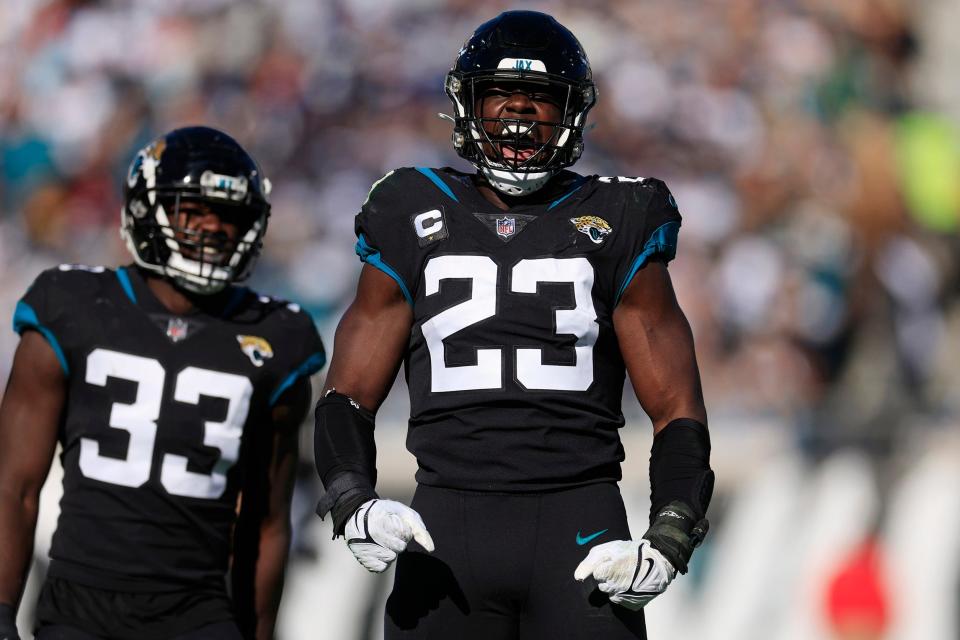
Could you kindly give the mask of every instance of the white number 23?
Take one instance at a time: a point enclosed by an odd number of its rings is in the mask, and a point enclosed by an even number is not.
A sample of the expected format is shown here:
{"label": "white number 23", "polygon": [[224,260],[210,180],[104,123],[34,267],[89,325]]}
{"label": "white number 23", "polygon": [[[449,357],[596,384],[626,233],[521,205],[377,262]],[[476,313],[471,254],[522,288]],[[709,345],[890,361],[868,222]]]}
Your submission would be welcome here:
{"label": "white number 23", "polygon": [[[439,313],[422,324],[422,331],[430,354],[431,368],[431,391],[438,392],[501,388],[503,375],[501,348],[476,348],[476,365],[446,366],[444,354],[444,339],[474,324],[496,315],[498,266],[490,257],[473,255],[447,255],[433,258],[426,265],[424,274],[425,294],[429,296],[438,294],[441,280],[452,279],[470,280],[472,287],[470,298]],[[528,390],[585,391],[593,383],[593,348],[598,336],[597,318],[591,294],[594,280],[593,268],[586,258],[559,258],[528,259],[519,261],[511,271],[510,292],[537,295],[538,283],[571,283],[573,287],[575,305],[573,309],[559,309],[554,312],[555,333],[575,335],[575,365],[557,365],[543,364],[543,350],[536,348],[516,348],[516,379]]]}

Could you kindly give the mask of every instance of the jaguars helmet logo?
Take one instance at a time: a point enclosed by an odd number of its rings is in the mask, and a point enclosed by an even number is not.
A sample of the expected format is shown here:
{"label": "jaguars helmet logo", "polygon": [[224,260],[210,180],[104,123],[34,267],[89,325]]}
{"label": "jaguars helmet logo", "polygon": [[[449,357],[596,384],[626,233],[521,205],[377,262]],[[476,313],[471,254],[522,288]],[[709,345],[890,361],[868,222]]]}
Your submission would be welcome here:
{"label": "jaguars helmet logo", "polygon": [[259,367],[263,366],[265,360],[273,357],[273,351],[271,345],[264,339],[260,337],[247,335],[236,335],[237,339],[244,354],[248,356],[254,366]]}
{"label": "jaguars helmet logo", "polygon": [[571,221],[579,232],[583,233],[588,236],[593,243],[598,244],[602,243],[605,237],[612,232],[611,226],[602,218],[595,216],[583,216],[575,218],[571,218]]}

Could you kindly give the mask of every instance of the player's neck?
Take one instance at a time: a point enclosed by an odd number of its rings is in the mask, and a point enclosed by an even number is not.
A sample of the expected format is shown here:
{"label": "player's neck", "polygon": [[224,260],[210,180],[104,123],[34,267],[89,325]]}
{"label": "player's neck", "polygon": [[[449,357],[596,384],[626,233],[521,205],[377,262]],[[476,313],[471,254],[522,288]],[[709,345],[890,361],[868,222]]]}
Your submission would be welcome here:
{"label": "player's neck", "polygon": [[162,277],[144,271],[143,274],[147,285],[153,294],[162,305],[171,313],[175,315],[185,315],[195,310],[196,306],[193,300],[183,291],[174,286],[170,281]]}
{"label": "player's neck", "polygon": [[473,181],[476,188],[483,197],[500,210],[506,211],[516,206],[533,205],[549,202],[553,200],[557,191],[559,180],[555,176],[540,189],[530,194],[523,196],[510,196],[499,191],[492,187],[483,175],[479,173],[473,174]]}
{"label": "player's neck", "polygon": [[[513,203],[517,198],[510,197],[500,193],[486,182],[481,180],[476,180],[475,183],[477,189],[484,198],[496,207],[504,211],[509,210]],[[509,204],[507,200],[511,201]]]}

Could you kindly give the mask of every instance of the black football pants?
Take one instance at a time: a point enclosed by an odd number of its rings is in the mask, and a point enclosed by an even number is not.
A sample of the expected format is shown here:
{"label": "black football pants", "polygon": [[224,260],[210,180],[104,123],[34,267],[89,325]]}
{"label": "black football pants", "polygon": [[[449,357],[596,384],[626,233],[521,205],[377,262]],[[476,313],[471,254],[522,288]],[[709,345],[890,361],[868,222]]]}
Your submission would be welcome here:
{"label": "black football pants", "polygon": [[[171,640],[243,640],[243,637],[234,622],[222,622],[206,626],[202,628],[173,637]],[[58,625],[42,627],[38,631],[34,640],[102,640],[101,636],[92,635],[83,631],[67,626]]]}
{"label": "black football pants", "polygon": [[398,557],[394,587],[385,607],[385,639],[457,640],[629,639],[646,638],[643,611],[633,612],[610,602],[589,577],[583,584],[573,578],[574,571],[592,546],[614,540],[631,539],[618,486],[609,482],[549,493],[515,494],[458,491],[419,485],[411,506],[419,512],[437,546],[431,555],[414,542]]}
{"label": "black football pants", "polygon": [[153,593],[133,593],[95,588],[48,575],[42,588],[37,606],[37,640],[242,640],[242,636],[233,618],[232,607],[224,588],[200,588],[181,591],[169,591]]}

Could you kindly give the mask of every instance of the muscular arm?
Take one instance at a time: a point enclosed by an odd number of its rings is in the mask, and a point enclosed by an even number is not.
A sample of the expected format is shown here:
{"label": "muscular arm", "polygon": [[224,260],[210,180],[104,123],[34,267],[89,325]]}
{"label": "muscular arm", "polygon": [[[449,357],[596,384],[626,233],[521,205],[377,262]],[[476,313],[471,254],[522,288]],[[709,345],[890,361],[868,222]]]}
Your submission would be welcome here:
{"label": "muscular arm", "polygon": [[[654,261],[635,274],[614,314],[614,325],[621,351],[638,399],[652,421],[655,433],[650,460],[651,505],[650,526],[640,540],[608,542],[594,547],[575,571],[574,577],[581,581],[592,574],[602,591],[610,595],[611,601],[631,609],[639,609],[666,589],[677,573],[686,573],[691,555],[707,531],[706,513],[713,487],[713,473],[709,468],[709,436],[706,430],[706,416],[690,327],[677,303],[665,265]],[[641,561],[650,565],[641,581],[636,581]]]}
{"label": "muscular arm", "polygon": [[55,450],[59,426],[66,395],[66,380],[56,355],[43,336],[34,331],[26,331],[16,351],[10,377],[0,408],[0,603],[16,606],[21,596],[32,553],[40,490],[47,476]]}
{"label": "muscular arm", "polygon": [[405,351],[412,323],[412,313],[396,282],[375,268],[365,265],[362,270],[356,296],[341,320],[336,331],[333,356],[327,379],[327,388],[315,411],[314,452],[317,469],[325,490],[316,511],[322,518],[331,511],[335,536],[343,534],[347,519],[363,504],[376,497],[376,448],[374,436],[374,414],[387,395]]}
{"label": "muscular arm", "polygon": [[705,425],[707,421],[691,329],[677,302],[666,266],[659,262],[652,262],[638,272],[626,290],[613,316],[614,325],[623,358],[637,397],[645,411],[652,420],[655,433],[659,432],[674,419],[689,418]]}
{"label": "muscular arm", "polygon": [[366,409],[375,412],[386,397],[398,371],[408,341],[413,320],[412,311],[394,280],[376,268],[364,265],[361,274],[355,299],[341,319],[335,335],[334,350],[325,389],[335,388],[338,392],[349,396]]}
{"label": "muscular arm", "polygon": [[272,412],[273,428],[252,447],[251,462],[241,495],[241,508],[234,538],[234,560],[232,570],[233,596],[238,621],[247,634],[259,640],[272,640],[282,590],[291,537],[290,508],[298,456],[298,432],[308,410],[311,390],[309,380],[303,378],[287,391]]}

